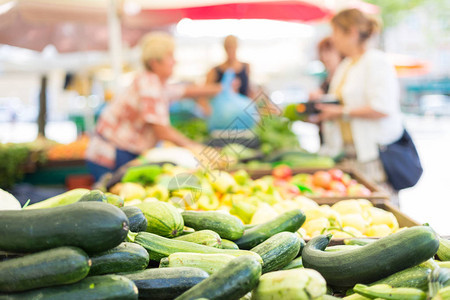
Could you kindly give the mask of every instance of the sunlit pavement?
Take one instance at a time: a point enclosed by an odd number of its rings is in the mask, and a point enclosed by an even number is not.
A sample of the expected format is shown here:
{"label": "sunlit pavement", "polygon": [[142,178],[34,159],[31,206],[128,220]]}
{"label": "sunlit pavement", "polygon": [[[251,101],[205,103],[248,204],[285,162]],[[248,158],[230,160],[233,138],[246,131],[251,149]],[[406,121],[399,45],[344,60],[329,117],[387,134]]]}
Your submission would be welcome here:
{"label": "sunlit pavement", "polygon": [[[405,123],[413,138],[420,154],[424,170],[424,174],[418,184],[414,187],[400,192],[400,207],[403,212],[420,223],[428,223],[442,235],[450,235],[450,118],[436,118],[431,116],[421,117],[409,116],[405,118]],[[35,124],[27,123],[10,124],[0,123],[0,142],[11,141],[16,142],[31,141],[35,138],[37,129]],[[50,122],[47,127],[47,136],[59,142],[66,143],[73,141],[76,137],[76,129],[72,122]],[[317,128],[304,123],[298,123],[294,130],[301,136],[302,146],[311,151],[317,150],[318,145]]]}

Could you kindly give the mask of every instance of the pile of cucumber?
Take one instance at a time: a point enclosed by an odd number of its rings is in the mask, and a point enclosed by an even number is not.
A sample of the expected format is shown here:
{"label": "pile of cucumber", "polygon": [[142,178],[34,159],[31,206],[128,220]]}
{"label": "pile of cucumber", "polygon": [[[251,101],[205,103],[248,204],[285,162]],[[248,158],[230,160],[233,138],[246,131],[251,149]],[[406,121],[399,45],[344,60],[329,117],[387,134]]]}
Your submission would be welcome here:
{"label": "pile of cucumber", "polygon": [[[307,218],[301,210],[288,211],[265,223],[248,228],[236,217],[220,212],[180,212],[166,202],[149,202],[140,207],[117,207],[105,201],[104,195],[96,191],[83,196],[79,201],[61,206],[33,209],[24,209],[17,211],[0,211],[0,299],[176,299],[180,300],[197,299],[336,299],[328,293],[352,291],[345,299],[425,299],[428,295],[436,299],[449,299],[450,271],[435,271],[441,268],[450,268],[450,242],[439,238],[429,226],[412,227],[378,240],[354,240],[350,245],[328,247],[332,235],[321,235],[305,243],[297,233]],[[437,254],[441,262],[429,261]]]}

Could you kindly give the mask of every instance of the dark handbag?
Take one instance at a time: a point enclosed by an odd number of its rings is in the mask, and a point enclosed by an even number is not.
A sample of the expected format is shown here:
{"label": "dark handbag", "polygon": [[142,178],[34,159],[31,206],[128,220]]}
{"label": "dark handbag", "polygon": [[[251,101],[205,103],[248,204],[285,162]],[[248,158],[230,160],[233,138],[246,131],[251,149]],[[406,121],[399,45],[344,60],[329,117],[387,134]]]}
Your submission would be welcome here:
{"label": "dark handbag", "polygon": [[401,138],[397,141],[386,146],[380,146],[379,151],[380,158],[381,160],[389,182],[396,191],[411,187],[415,185],[422,175],[423,171],[418,153],[411,137],[405,129]]}

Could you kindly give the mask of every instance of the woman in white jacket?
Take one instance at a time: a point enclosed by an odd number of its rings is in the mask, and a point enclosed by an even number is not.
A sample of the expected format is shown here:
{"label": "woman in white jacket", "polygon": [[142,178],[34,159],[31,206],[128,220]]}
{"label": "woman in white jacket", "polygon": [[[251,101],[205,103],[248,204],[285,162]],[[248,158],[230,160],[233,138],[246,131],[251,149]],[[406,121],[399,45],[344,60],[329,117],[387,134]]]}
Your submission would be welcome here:
{"label": "woman in white jacket", "polygon": [[324,145],[320,152],[332,155],[344,153],[347,163],[361,171],[371,180],[378,183],[386,182],[386,176],[379,157],[379,147],[393,143],[401,138],[403,131],[403,127],[400,109],[399,86],[394,67],[383,52],[368,48],[368,40],[378,31],[378,22],[374,19],[367,16],[357,9],[347,9],[335,15],[331,21],[333,32],[332,37],[335,47],[346,57],[340,64],[335,73],[330,85],[330,91],[339,101],[341,105],[323,104],[318,104],[317,108],[321,110],[319,119],[324,122]]}

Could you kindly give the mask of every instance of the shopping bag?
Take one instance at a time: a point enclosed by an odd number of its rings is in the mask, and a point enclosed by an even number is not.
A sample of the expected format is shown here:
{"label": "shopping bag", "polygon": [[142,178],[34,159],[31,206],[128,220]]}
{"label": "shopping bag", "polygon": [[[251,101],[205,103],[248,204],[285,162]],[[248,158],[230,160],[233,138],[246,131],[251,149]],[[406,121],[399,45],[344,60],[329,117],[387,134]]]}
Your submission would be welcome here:
{"label": "shopping bag", "polygon": [[259,120],[259,115],[255,104],[251,99],[236,92],[231,88],[232,82],[234,78],[234,71],[229,70],[224,73],[221,83],[223,88],[222,91],[211,100],[212,113],[208,120],[208,125],[209,131],[218,130],[242,130],[251,129]]}
{"label": "shopping bag", "polygon": [[414,186],[419,180],[423,172],[423,170],[418,153],[411,137],[405,129],[401,138],[397,141],[386,146],[381,146],[379,149],[379,155],[386,173],[389,182],[396,191]]}

